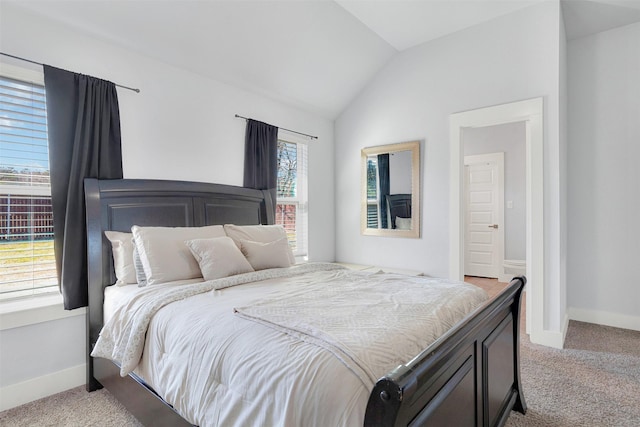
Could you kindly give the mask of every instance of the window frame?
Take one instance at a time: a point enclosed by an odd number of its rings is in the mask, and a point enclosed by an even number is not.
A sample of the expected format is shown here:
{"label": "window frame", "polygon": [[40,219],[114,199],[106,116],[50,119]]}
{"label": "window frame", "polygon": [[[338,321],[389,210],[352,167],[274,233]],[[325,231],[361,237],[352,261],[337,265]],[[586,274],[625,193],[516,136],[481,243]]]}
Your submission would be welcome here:
{"label": "window frame", "polygon": [[276,205],[296,205],[296,247],[293,252],[295,259],[308,260],[308,168],[308,154],[309,148],[306,140],[303,140],[290,132],[284,131],[281,128],[278,133],[278,141],[291,144],[295,144],[297,152],[296,177],[296,197],[280,197],[276,196]]}

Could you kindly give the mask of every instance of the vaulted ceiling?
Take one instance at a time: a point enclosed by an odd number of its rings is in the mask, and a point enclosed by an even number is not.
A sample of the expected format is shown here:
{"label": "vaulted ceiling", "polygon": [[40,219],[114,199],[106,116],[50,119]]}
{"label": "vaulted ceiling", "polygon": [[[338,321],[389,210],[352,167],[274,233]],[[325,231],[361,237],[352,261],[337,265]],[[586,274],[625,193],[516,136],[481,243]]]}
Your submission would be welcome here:
{"label": "vaulted ceiling", "polygon": [[[175,66],[242,88],[255,92],[332,119],[340,113],[386,63],[400,51],[538,3],[545,0],[496,1],[492,0],[335,0],[260,0],[256,1],[190,0],[90,0],[0,0],[0,5],[9,4],[63,23],[87,35],[113,43]],[[568,38],[578,37],[640,20],[640,0],[562,0]]]}

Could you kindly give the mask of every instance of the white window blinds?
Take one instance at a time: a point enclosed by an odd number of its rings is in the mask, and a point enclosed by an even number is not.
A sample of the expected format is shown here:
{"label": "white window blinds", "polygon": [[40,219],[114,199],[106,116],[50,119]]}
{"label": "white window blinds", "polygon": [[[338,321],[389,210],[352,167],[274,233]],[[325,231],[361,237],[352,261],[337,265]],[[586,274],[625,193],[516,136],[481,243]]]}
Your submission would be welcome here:
{"label": "white window blinds", "polygon": [[45,93],[44,87],[37,84],[0,76],[0,267],[0,299],[29,295],[57,290],[57,279],[53,249],[53,233],[50,188]]}

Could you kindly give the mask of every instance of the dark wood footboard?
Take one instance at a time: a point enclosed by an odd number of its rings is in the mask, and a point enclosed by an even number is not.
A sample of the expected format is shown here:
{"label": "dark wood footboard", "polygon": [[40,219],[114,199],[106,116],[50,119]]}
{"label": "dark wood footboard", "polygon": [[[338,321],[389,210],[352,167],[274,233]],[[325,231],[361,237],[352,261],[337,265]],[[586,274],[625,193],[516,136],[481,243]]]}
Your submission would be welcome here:
{"label": "dark wood footboard", "polygon": [[407,364],[400,366],[378,381],[371,394],[366,411],[364,426],[421,426],[425,425],[442,426],[503,426],[512,409],[525,413],[526,406],[521,387],[519,361],[520,301],[526,278],[517,276],[497,297],[478,309]]}

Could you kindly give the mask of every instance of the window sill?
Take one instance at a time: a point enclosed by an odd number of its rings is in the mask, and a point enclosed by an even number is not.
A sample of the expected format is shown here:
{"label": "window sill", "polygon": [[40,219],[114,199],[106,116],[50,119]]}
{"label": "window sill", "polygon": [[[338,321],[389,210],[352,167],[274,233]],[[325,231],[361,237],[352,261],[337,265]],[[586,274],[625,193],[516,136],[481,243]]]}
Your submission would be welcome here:
{"label": "window sill", "polygon": [[0,330],[5,330],[71,317],[78,316],[86,314],[86,307],[73,310],[64,310],[61,294],[54,295],[46,295],[0,302]]}

